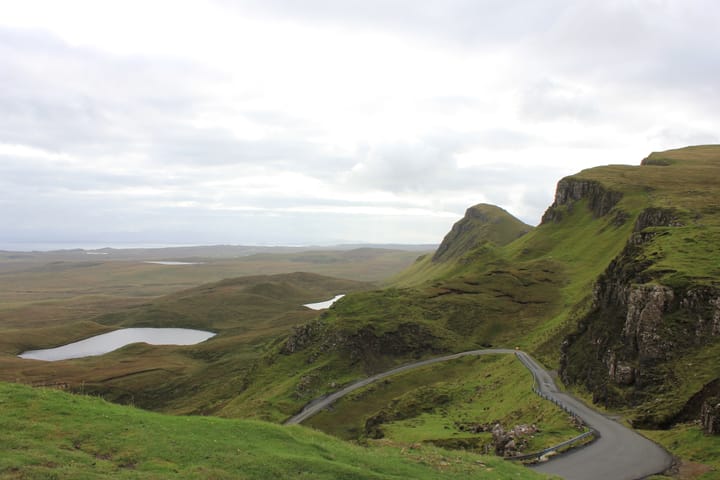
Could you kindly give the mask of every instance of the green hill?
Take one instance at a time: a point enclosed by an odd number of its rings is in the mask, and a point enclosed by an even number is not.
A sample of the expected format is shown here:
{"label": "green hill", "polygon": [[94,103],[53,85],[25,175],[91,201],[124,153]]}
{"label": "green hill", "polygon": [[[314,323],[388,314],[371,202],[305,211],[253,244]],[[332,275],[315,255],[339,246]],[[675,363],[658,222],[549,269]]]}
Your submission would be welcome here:
{"label": "green hill", "polygon": [[[126,308],[81,321],[63,323],[50,327],[4,330],[0,343],[0,380],[18,381],[35,385],[66,385],[72,391],[102,395],[107,399],[121,403],[129,403],[149,409],[177,413],[213,413],[244,388],[247,374],[265,351],[268,341],[291,334],[292,328],[316,318],[318,313],[302,305],[326,300],[336,295],[370,288],[370,284],[306,273],[252,276],[224,280],[161,297],[136,307]],[[15,356],[26,349],[48,348],[118,328],[149,327],[183,327],[210,330],[218,334],[210,340],[197,345],[184,347],[135,344],[102,356],[58,362],[26,361]]]}
{"label": "green hill", "polygon": [[460,258],[470,251],[487,242],[500,246],[505,245],[518,238],[530,231],[532,227],[525,224],[497,206],[485,204],[479,204],[467,209],[464,218],[457,222],[446,236],[432,257],[432,262],[442,262]]}
{"label": "green hill", "polygon": [[494,249],[508,244],[531,231],[533,227],[527,225],[496,205],[479,204],[468,208],[463,218],[455,223],[435,252],[431,255],[424,255],[417,259],[415,263],[389,281],[392,286],[416,286],[436,278],[457,274],[457,265],[468,265],[474,262],[477,256]]}
{"label": "green hill", "polygon": [[[480,222],[479,228],[470,217],[458,223],[433,258],[426,256],[397,278],[392,288],[349,295],[328,312],[280,342],[251,380],[248,389],[228,406],[227,413],[281,418],[294,412],[303,402],[327,392],[349,380],[418,357],[491,345],[511,347],[517,344],[539,356],[546,364],[559,367],[564,381],[590,390],[595,400],[611,407],[631,407],[630,417],[639,424],[660,426],[698,415],[698,395],[720,375],[717,365],[719,304],[717,286],[720,273],[720,146],[701,146],[653,154],[639,166],[613,165],[586,170],[559,181],[554,203],[547,211],[540,226],[511,241],[508,235],[492,232],[497,223]],[[285,372],[281,382],[270,382],[271,372]],[[477,238],[503,238],[498,243]]]}
{"label": "green hill", "polygon": [[0,405],[4,413],[0,416],[0,477],[11,479],[157,479],[164,478],[201,479],[386,479],[465,479],[471,476],[492,479],[536,479],[547,478],[523,467],[495,458],[422,447],[407,451],[396,448],[361,448],[302,427],[285,427],[261,422],[199,417],[184,417],[155,414],[132,408],[114,405],[96,398],[66,394],[60,391],[0,383]]}
{"label": "green hill", "polygon": [[[25,380],[71,378],[73,387],[104,394],[110,399],[175,413],[199,413],[282,422],[310,401],[359,378],[419,358],[489,346],[524,348],[558,371],[566,386],[609,408],[618,409],[638,427],[663,428],[698,419],[704,401],[720,394],[720,187],[720,146],[710,145],[653,153],[638,166],[610,165],[586,170],[558,181],[555,198],[538,227],[531,229],[499,208],[486,205],[473,206],[447,236],[434,255],[424,255],[385,288],[300,274],[232,280],[204,286],[81,323],[75,333],[63,329],[8,332],[0,342],[3,351],[14,352],[30,338],[36,342],[59,332],[66,336],[113,327],[169,324],[213,329],[221,333],[206,344],[183,349],[134,346],[98,359],[68,362],[59,370],[20,365],[18,360],[0,356],[0,372],[11,372]],[[400,437],[445,444],[454,436],[463,436],[462,449],[474,443],[459,431],[464,419],[448,423],[449,415],[469,411],[457,405],[480,397],[484,389],[507,390],[507,395],[484,396],[487,421],[552,417],[552,427],[565,432],[564,420],[534,404],[524,387],[503,385],[482,375],[466,380],[456,374],[468,366],[433,372],[433,383],[414,378],[386,389],[385,405],[356,399],[338,410],[361,412],[362,419],[341,416],[316,421],[350,439],[372,419],[374,431],[399,432]],[[319,313],[299,307],[300,303],[323,300],[339,293],[350,293],[329,310]],[[397,412],[397,405],[412,405],[419,414],[399,426],[379,412]],[[512,366],[498,363],[497,369],[511,371]],[[507,401],[518,407],[507,412]]]}

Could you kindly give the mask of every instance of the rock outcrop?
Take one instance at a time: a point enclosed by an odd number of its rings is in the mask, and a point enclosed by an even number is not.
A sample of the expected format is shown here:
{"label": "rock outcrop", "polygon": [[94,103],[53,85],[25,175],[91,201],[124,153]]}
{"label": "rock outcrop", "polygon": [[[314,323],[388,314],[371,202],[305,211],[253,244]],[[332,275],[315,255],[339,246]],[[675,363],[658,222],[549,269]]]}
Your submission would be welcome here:
{"label": "rock outcrop", "polygon": [[506,431],[501,424],[498,423],[492,427],[493,446],[496,455],[507,457],[513,457],[521,454],[523,450],[527,447],[529,439],[539,431],[535,425],[517,425],[513,428]]}
{"label": "rock outcrop", "polygon": [[720,397],[715,397],[706,399],[701,408],[700,421],[704,432],[713,435],[720,435]]}
{"label": "rock outcrop", "polygon": [[[655,260],[645,250],[650,241],[664,230],[652,227],[677,227],[683,225],[673,209],[648,208],[638,216],[632,233],[624,249],[611,263],[595,283],[590,312],[579,321],[576,331],[565,338],[562,348],[560,375],[565,383],[583,383],[593,394],[593,400],[611,406],[638,404],[659,393],[658,384],[667,386],[667,382],[659,381],[667,374],[663,367],[677,357],[720,336],[720,289],[706,285],[689,284],[669,286],[659,282],[664,271],[650,268]],[[657,426],[667,422],[679,412],[666,412],[664,418],[649,416],[641,421],[648,426]]]}
{"label": "rock outcrop", "polygon": [[542,224],[553,222],[559,222],[563,217],[564,210],[572,209],[574,203],[583,199],[588,199],[588,206],[596,218],[608,214],[622,198],[622,193],[605,187],[604,185],[597,181],[581,179],[573,177],[567,177],[560,180],[557,185],[555,197],[553,204],[547,209],[542,218]]}

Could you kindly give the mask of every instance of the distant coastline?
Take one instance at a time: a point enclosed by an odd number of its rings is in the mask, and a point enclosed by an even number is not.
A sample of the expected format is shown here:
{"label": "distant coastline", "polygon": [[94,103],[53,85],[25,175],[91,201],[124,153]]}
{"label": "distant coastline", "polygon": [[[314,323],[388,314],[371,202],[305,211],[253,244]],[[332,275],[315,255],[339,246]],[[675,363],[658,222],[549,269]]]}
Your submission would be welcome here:
{"label": "distant coastline", "polygon": [[365,243],[347,243],[311,245],[253,244],[202,244],[180,243],[175,244],[133,243],[125,243],[119,242],[115,243],[69,242],[0,242],[0,251],[25,253],[30,252],[51,252],[81,250],[91,252],[106,249],[120,250],[202,248],[214,248],[218,247],[270,249],[311,250],[345,250],[361,248],[379,248],[422,251],[433,250],[438,246],[434,244],[412,244],[390,243],[385,244]]}
{"label": "distant coastline", "polygon": [[139,249],[170,248],[198,246],[194,244],[163,244],[141,243],[103,243],[63,242],[56,243],[30,242],[0,242],[0,251],[27,252],[46,252],[68,250],[99,250],[107,248],[116,249]]}

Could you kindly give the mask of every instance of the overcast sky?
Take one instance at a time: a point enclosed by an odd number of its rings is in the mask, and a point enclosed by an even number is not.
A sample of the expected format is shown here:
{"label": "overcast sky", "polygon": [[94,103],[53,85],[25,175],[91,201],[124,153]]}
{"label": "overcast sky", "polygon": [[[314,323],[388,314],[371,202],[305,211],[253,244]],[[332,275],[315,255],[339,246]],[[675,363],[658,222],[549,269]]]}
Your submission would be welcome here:
{"label": "overcast sky", "polygon": [[497,204],[528,223],[537,224],[560,178],[589,167],[611,163],[637,164],[651,151],[720,141],[720,3],[714,0],[403,0],[73,1],[0,1],[0,248],[21,242],[87,244],[328,244],[348,242],[438,243],[468,206],[483,202]]}

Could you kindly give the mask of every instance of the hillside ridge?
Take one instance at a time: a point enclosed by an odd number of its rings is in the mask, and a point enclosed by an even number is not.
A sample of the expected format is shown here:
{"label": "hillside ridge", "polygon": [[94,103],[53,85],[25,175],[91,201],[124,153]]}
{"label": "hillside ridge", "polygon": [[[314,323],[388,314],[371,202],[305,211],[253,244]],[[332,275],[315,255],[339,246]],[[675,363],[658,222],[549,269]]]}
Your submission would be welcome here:
{"label": "hillside ridge", "polygon": [[486,242],[491,242],[498,246],[505,245],[532,230],[531,226],[525,224],[500,207],[488,204],[478,204],[467,209],[463,218],[454,224],[451,230],[444,238],[432,257],[432,262],[442,262],[458,258],[472,249]]}

